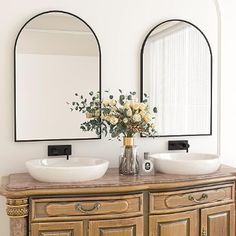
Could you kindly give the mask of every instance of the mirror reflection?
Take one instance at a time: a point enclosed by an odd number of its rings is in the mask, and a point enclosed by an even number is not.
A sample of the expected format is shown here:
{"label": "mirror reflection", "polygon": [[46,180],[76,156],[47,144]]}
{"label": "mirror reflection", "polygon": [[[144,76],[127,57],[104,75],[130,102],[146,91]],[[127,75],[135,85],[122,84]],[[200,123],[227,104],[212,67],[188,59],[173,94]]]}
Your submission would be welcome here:
{"label": "mirror reflection", "polygon": [[196,135],[211,135],[212,85],[212,55],[210,46],[204,34],[195,26],[188,22],[180,20],[169,20],[158,25],[148,34],[144,42],[141,53],[141,75],[142,89],[141,94],[146,93],[150,95],[151,106],[157,107],[158,114],[155,120],[158,132],[158,136],[173,136]]}
{"label": "mirror reflection", "polygon": [[95,134],[81,131],[80,125],[86,119],[82,113],[71,113],[67,101],[73,100],[75,93],[86,95],[91,91],[100,91],[100,48],[97,38],[91,28],[82,20],[74,15],[64,12],[55,11],[43,13],[33,18],[27,22],[18,35],[15,47],[15,137],[16,141],[54,140],[63,139],[84,139],[99,138]]}

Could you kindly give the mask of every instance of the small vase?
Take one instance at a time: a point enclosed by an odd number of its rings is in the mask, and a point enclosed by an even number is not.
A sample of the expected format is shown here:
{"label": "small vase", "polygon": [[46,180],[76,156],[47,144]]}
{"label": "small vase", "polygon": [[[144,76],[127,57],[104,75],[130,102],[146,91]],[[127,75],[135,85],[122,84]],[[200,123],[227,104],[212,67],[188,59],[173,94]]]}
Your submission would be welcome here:
{"label": "small vase", "polygon": [[121,149],[121,153],[119,163],[119,174],[122,175],[137,175],[139,172],[139,167],[137,150],[137,146],[134,145],[134,141],[133,137],[124,137],[123,141],[123,145]]}

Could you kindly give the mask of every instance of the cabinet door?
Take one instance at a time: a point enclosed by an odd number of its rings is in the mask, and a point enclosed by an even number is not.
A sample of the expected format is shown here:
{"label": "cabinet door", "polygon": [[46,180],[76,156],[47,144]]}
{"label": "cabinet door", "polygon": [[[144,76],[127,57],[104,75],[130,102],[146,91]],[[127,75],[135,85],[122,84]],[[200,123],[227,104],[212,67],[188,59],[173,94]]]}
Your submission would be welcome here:
{"label": "cabinet door", "polygon": [[150,216],[149,221],[149,235],[152,236],[199,236],[199,229],[198,231],[199,226],[198,219],[199,215],[198,210],[193,210],[195,211],[188,211],[179,213],[160,215],[156,215]]}
{"label": "cabinet door", "polygon": [[143,217],[137,217],[135,218],[120,219],[112,220],[102,220],[90,221],[89,224],[89,236],[143,236]]}
{"label": "cabinet door", "polygon": [[228,204],[230,205],[226,205],[208,208],[202,210],[201,213],[201,230],[202,236],[235,236],[235,221],[234,217],[235,209],[235,205],[233,204]]}
{"label": "cabinet door", "polygon": [[31,224],[31,236],[83,236],[83,222],[54,222],[50,223],[35,223]]}

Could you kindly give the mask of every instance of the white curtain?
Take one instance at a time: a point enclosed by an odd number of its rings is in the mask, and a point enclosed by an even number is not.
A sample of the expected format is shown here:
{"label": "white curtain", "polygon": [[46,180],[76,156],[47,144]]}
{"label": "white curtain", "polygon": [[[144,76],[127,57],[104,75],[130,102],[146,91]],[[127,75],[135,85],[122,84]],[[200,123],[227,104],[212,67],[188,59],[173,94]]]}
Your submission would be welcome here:
{"label": "white curtain", "polygon": [[156,121],[157,128],[159,135],[172,135],[195,134],[205,134],[210,132],[210,87],[211,83],[210,78],[211,69],[210,64],[210,52],[206,41],[202,34],[194,27],[185,24],[185,26],[172,28],[163,32],[159,32],[151,36],[146,43],[144,57],[144,91],[150,94],[151,105],[158,107],[158,113]]}

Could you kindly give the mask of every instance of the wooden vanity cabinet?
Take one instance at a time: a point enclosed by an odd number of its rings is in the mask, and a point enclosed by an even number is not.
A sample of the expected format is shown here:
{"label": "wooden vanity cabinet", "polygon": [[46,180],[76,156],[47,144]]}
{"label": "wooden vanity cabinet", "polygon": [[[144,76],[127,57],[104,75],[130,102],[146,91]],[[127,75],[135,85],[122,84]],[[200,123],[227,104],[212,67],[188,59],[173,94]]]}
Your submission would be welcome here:
{"label": "wooden vanity cabinet", "polygon": [[[88,221],[66,222],[34,223],[31,224],[31,230],[30,235],[33,236],[85,236],[83,235],[93,236],[139,236],[143,235],[143,217],[137,217],[135,218],[122,219],[108,220],[94,220]],[[83,227],[87,224],[87,228]]]}
{"label": "wooden vanity cabinet", "polygon": [[11,231],[10,236],[235,236],[235,191],[236,169],[222,165],[220,170],[210,175],[198,176],[177,176],[158,173],[154,176],[119,176],[117,169],[109,170],[103,178],[93,181],[63,184],[57,183],[42,183],[35,180],[28,174],[14,174],[4,178],[0,193],[6,197],[7,213],[10,218]]}
{"label": "wooden vanity cabinet", "polygon": [[172,214],[158,215],[154,215],[149,217],[149,235],[152,236],[199,236],[199,232],[198,227],[199,223],[199,215],[197,210],[192,211],[182,212]]}
{"label": "wooden vanity cabinet", "polygon": [[206,208],[201,210],[201,236],[235,236],[235,205],[233,204],[227,204],[229,205],[215,206],[217,207]]}
{"label": "wooden vanity cabinet", "polygon": [[143,236],[143,193],[137,194],[104,196],[70,197],[59,197],[49,198],[33,197],[30,201],[30,236],[86,236]]}
{"label": "wooden vanity cabinet", "polygon": [[222,185],[208,186],[198,188],[193,188],[181,190],[155,193],[150,193],[150,214],[154,214],[149,217],[149,235],[152,236],[227,236],[235,236],[235,215],[234,192],[235,190],[234,183],[230,183]]}
{"label": "wooden vanity cabinet", "polygon": [[[196,210],[160,215],[151,215],[149,218],[149,236],[228,236],[235,236],[234,222],[235,206],[233,203],[224,205]],[[91,236],[144,236],[144,231],[143,224],[144,220],[143,217],[135,217],[131,218],[106,220],[95,220],[68,222],[50,222],[32,223],[30,236],[82,236],[86,235]]]}
{"label": "wooden vanity cabinet", "polygon": [[81,221],[77,222],[63,222],[37,223],[31,224],[31,231],[30,235],[33,236],[77,236],[81,236],[85,235],[82,233],[84,232],[83,227],[83,222]]}
{"label": "wooden vanity cabinet", "polygon": [[150,216],[149,227],[149,235],[152,236],[207,236],[235,236],[235,204],[224,205],[215,207],[205,208],[204,209],[185,212],[174,213],[162,215]]}

